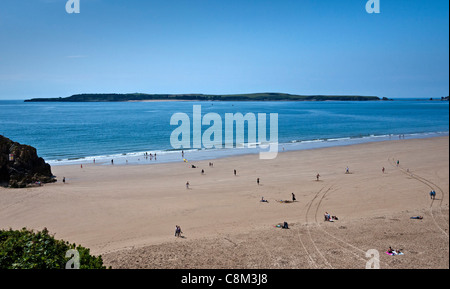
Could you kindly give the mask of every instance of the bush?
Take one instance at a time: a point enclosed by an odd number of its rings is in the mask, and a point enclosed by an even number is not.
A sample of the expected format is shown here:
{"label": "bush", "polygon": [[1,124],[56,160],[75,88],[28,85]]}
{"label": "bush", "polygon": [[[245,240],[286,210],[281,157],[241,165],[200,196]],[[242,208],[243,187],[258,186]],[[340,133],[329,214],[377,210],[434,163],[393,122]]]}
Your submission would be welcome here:
{"label": "bush", "polygon": [[78,250],[80,263],[80,269],[107,269],[103,264],[102,256],[95,257],[90,255],[90,250],[81,246],[77,246],[68,242],[61,240],[57,240],[50,234],[46,228],[40,232],[35,232],[24,228],[21,230],[0,230],[0,269],[65,269],[67,263],[72,257],[66,258],[66,251],[73,249]]}

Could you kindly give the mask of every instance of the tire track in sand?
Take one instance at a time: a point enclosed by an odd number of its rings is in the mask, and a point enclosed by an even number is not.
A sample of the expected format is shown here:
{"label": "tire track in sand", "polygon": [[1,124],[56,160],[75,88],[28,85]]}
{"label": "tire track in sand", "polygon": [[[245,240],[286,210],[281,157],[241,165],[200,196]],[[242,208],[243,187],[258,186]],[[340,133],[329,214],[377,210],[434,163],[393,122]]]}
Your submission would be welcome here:
{"label": "tire track in sand", "polygon": [[[436,187],[442,194],[440,205],[439,203],[439,209],[442,216],[442,210],[441,208],[442,202],[444,198],[444,191],[438,186],[432,182],[424,178],[420,177],[415,174],[410,173],[409,170],[410,169],[406,170],[404,168],[399,165],[396,165],[395,160],[395,158],[388,158],[388,160],[389,164],[398,169],[402,173],[409,176],[422,183],[429,187],[431,190],[435,190]],[[437,228],[445,235],[447,240],[449,239],[448,233],[439,225],[433,212],[433,208],[434,200],[432,200],[430,207],[430,213],[434,223]]]}
{"label": "tire track in sand", "polygon": [[[300,235],[300,230],[298,227],[297,232],[297,236],[300,243],[306,254],[308,259],[307,260],[311,267],[311,264],[314,268],[319,269],[319,267],[318,265],[312,256],[309,252],[305,244],[302,240],[301,233]],[[323,188],[318,192],[320,193],[323,189]],[[308,205],[309,204],[305,205],[308,206]],[[306,226],[308,225],[307,223]]]}
{"label": "tire track in sand", "polygon": [[[358,251],[364,256],[366,256],[366,251],[363,250],[353,245],[348,242],[343,240],[328,232],[322,227],[317,219],[318,212],[323,200],[327,194],[331,192],[331,186],[322,196],[316,207],[315,216],[315,220],[318,227],[321,231],[340,243],[333,242],[333,244],[337,245],[346,251],[350,252],[351,254],[365,265],[366,264],[368,260],[354,252]],[[387,267],[389,267],[390,266],[386,263],[378,259],[377,262],[382,263]],[[339,189],[334,189],[333,192],[337,191]],[[338,244],[341,243],[345,245],[345,246]],[[351,248],[351,249],[344,247],[347,246]]]}
{"label": "tire track in sand", "polygon": [[[324,262],[323,266],[333,269],[333,267],[328,261],[323,254],[321,250],[317,247],[316,243],[313,239],[309,227],[310,225],[308,221],[308,216],[314,202],[321,193],[326,187],[327,186],[324,186],[316,193],[314,197],[306,206],[307,207],[305,216],[306,226],[306,230],[309,237],[311,243]],[[326,192],[328,192],[333,187],[329,187]],[[312,259],[312,255],[308,253],[310,257]],[[317,262],[314,261],[315,264],[318,265]]]}

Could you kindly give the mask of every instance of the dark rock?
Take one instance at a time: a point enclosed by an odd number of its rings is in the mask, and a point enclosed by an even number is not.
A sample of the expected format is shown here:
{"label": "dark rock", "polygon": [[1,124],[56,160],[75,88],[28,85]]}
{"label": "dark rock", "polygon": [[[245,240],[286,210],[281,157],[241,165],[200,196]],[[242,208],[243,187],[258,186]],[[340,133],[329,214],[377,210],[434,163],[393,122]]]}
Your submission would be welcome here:
{"label": "dark rock", "polygon": [[30,184],[41,183],[48,183],[55,182],[56,180],[51,171],[50,165],[37,155],[36,149],[30,146],[20,144],[0,135],[0,185],[2,186],[16,188],[23,188]]}

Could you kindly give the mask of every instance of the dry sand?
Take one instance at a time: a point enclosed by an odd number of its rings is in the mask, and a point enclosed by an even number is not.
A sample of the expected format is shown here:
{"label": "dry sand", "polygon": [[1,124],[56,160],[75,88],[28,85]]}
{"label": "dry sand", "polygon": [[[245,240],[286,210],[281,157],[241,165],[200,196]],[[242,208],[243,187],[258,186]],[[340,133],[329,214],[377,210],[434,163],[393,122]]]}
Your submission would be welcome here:
{"label": "dry sand", "polygon": [[[390,141],[321,149],[280,153],[275,160],[259,160],[258,154],[213,160],[214,168],[208,166],[209,160],[196,162],[197,169],[191,168],[191,163],[176,163],[152,165],[126,165],[120,166],[87,164],[80,166],[56,166],[51,169],[60,181],[65,176],[66,182],[19,190],[0,189],[0,228],[7,229],[32,228],[38,230],[46,227],[59,239],[64,239],[90,248],[93,254],[103,256],[106,265],[118,268],[365,268],[368,259],[365,253],[373,248],[380,253],[380,268],[449,268],[449,137]],[[404,256],[389,256],[384,253],[390,247],[403,250]],[[340,219],[334,222],[324,222],[323,216],[326,211]],[[174,238],[175,225],[180,225],[183,231],[183,238]],[[276,200],[291,200],[291,193],[295,193],[297,201],[293,203],[280,203]],[[273,226],[287,221],[291,229],[285,230]],[[432,188],[438,193],[435,201],[428,194]],[[413,220],[409,217],[422,215],[424,220]],[[261,196],[270,203],[260,203]],[[348,165],[351,174],[344,174]],[[321,175],[320,181],[316,181],[317,172]],[[184,185],[190,181],[190,190]],[[255,182],[260,177],[260,186]]]}

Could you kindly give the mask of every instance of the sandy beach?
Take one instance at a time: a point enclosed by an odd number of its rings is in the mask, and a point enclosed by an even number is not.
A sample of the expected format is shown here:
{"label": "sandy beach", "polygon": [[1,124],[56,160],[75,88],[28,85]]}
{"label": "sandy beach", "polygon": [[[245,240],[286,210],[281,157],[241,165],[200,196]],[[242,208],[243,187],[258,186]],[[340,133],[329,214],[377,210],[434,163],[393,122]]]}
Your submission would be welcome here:
{"label": "sandy beach", "polygon": [[[106,265],[118,268],[355,268],[364,269],[369,258],[365,253],[372,248],[380,253],[380,268],[449,268],[449,137],[423,139],[399,140],[320,149],[279,153],[275,160],[259,160],[258,154],[184,163],[180,153],[180,162],[154,165],[103,165],[88,163],[81,166],[55,166],[51,168],[59,182],[40,187],[15,190],[0,188],[0,229],[18,229],[25,227],[40,230],[45,227],[58,238],[90,248],[93,254],[103,256]],[[384,253],[390,247],[404,251],[403,256],[390,256]],[[324,222],[324,212],[339,217],[336,222]],[[181,226],[184,238],[175,238],[175,225]],[[288,231],[275,226],[284,221],[290,225]],[[433,188],[438,195],[433,201],[428,194]],[[285,203],[279,200],[291,200],[294,192],[297,202]],[[423,216],[422,220],[410,219],[415,216]],[[269,203],[259,202],[263,196]],[[188,190],[185,182],[191,183]]]}

